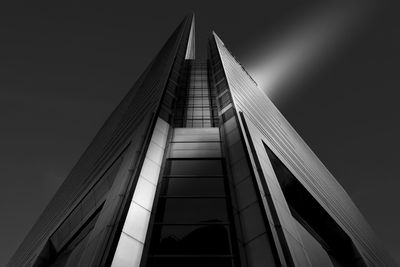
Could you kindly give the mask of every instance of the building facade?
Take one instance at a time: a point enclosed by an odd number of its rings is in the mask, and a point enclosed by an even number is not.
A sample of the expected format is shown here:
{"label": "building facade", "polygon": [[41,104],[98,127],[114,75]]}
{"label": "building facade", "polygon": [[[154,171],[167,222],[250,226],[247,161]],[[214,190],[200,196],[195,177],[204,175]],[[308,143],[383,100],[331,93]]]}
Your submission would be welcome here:
{"label": "building facade", "polygon": [[207,49],[207,61],[196,60],[194,17],[188,16],[180,24],[126,96],[107,120],[9,262],[8,266],[259,266],[395,266],[345,191],[233,56],[215,33],[210,36]]}

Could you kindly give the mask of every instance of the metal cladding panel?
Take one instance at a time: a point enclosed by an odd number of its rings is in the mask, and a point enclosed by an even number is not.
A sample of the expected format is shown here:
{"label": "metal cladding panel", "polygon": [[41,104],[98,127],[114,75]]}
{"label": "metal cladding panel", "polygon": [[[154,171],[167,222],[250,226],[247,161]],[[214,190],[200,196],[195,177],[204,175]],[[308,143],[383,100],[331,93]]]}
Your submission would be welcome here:
{"label": "metal cladding panel", "polygon": [[385,252],[367,223],[355,205],[342,187],[292,127],[267,96],[260,90],[255,82],[230,53],[218,36],[213,34],[229,86],[236,112],[242,112],[249,127],[251,137],[256,149],[257,155],[262,162],[265,158],[263,169],[268,185],[271,189],[271,194],[280,216],[281,222],[283,227],[290,229],[293,222],[285,222],[283,218],[288,209],[287,205],[284,200],[283,195],[269,161],[262,143],[266,144],[286,166],[306,189],[350,237],[365,259],[367,263],[373,266],[395,266],[392,260]]}
{"label": "metal cladding panel", "polygon": [[141,123],[149,124],[159,108],[162,97],[177,54],[183,48],[183,55],[186,50],[186,44],[182,45],[183,40],[187,42],[191,26],[191,17],[186,17],[170,37],[157,55],[104,124],[72,170],[51,201],[10,260],[7,266],[31,266],[34,262],[36,257],[52,233],[66,217],[102,174],[107,169],[118,154],[126,147],[129,142],[139,142],[146,133],[146,127],[140,127],[141,131],[135,131]]}
{"label": "metal cladding panel", "polygon": [[[170,125],[159,117],[153,132],[149,147],[146,154],[133,195],[132,200],[129,204],[129,210],[127,214],[113,259],[111,266],[139,266],[145,241],[150,218],[159,177],[165,148],[167,140],[168,132]],[[87,266],[87,264],[81,262],[81,266]]]}
{"label": "metal cladding panel", "polygon": [[194,15],[193,15],[190,32],[189,39],[187,46],[187,48],[185,58],[186,59],[194,60],[195,58],[195,22]]}

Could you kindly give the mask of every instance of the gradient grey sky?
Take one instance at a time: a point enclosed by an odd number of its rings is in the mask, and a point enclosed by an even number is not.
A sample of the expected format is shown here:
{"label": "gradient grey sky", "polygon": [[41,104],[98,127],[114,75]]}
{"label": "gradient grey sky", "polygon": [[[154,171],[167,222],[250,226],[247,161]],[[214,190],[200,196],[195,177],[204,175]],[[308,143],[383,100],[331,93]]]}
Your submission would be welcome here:
{"label": "gradient grey sky", "polygon": [[207,38],[211,30],[215,30],[232,52],[268,93],[273,101],[347,191],[395,259],[400,262],[400,215],[397,208],[400,201],[398,172],[400,144],[399,103],[400,76],[398,72],[400,40],[398,6],[388,6],[378,1],[281,1],[230,1],[167,1],[139,3],[135,1],[113,2],[102,4],[98,1],[73,3],[69,1],[54,1],[29,3],[0,4],[0,125],[0,254],[0,267],[6,263],[105,120],[184,16],[192,11],[196,13],[197,52],[204,57]]}

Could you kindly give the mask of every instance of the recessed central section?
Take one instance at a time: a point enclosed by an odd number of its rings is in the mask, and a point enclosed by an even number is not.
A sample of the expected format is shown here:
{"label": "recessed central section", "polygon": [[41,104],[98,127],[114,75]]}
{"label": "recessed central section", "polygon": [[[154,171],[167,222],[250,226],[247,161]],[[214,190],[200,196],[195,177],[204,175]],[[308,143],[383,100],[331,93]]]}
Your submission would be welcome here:
{"label": "recessed central section", "polygon": [[223,160],[221,153],[221,145],[219,128],[213,127],[205,128],[174,128],[163,175],[161,179],[160,189],[152,226],[148,257],[146,266],[206,266],[212,264],[218,264],[218,266],[232,266],[234,259],[232,239],[234,239],[232,220],[230,214],[227,183]]}
{"label": "recessed central section", "polygon": [[217,115],[217,108],[215,100],[216,96],[214,90],[211,89],[209,81],[209,75],[207,65],[207,63],[199,62],[192,60],[186,60],[186,70],[181,82],[181,94],[178,101],[177,112],[175,119],[175,126],[178,127],[197,128],[212,127],[218,126]]}

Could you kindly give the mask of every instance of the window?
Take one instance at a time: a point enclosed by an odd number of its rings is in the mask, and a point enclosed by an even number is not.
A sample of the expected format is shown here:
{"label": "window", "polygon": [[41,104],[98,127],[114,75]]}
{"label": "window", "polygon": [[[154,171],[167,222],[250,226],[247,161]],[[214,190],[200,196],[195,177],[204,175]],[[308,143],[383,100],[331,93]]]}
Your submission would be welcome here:
{"label": "window", "polygon": [[227,222],[227,213],[226,200],[223,198],[160,198],[156,214],[156,222],[173,223],[190,223],[195,224],[202,223],[206,223]]}
{"label": "window", "polygon": [[189,267],[217,266],[220,267],[228,267],[233,266],[232,258],[214,257],[216,258],[208,257],[184,257],[174,258],[159,257],[155,258],[150,258],[147,266],[151,267],[160,266]]}
{"label": "window", "polygon": [[221,178],[209,178],[205,177],[197,178],[186,178],[165,178],[162,183],[161,194],[171,196],[223,196],[225,193],[223,179]]}
{"label": "window", "polygon": [[186,176],[184,175],[193,176],[219,176],[223,174],[222,169],[222,164],[221,160],[217,159],[201,159],[197,160],[187,159],[181,159],[177,160],[168,160],[167,165],[167,171],[166,175],[173,176]]}
{"label": "window", "polygon": [[154,231],[151,249],[153,253],[168,255],[175,254],[185,255],[212,254],[217,254],[228,255],[232,252],[229,243],[229,235],[228,226],[219,224],[215,225],[156,225]]}

